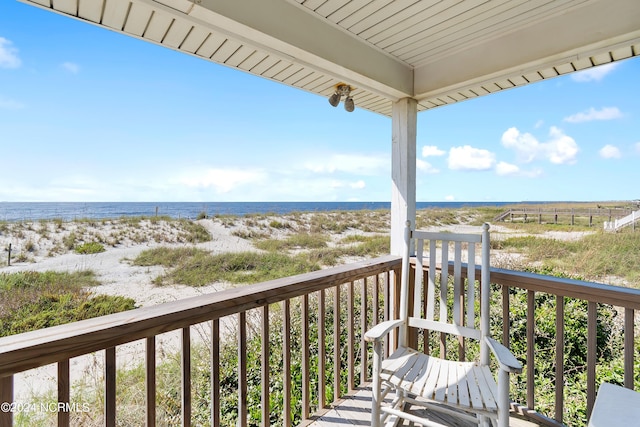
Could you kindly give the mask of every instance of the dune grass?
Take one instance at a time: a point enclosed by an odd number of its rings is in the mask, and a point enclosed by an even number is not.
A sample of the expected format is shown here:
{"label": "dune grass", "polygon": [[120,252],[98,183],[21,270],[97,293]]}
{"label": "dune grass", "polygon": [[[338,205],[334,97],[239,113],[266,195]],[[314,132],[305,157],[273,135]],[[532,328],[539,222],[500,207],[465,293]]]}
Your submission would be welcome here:
{"label": "dune grass", "polygon": [[0,274],[0,337],[58,325],[135,308],[135,303],[132,299],[119,296],[108,296],[104,295],[92,296],[87,289],[98,284],[94,273],[90,271],[62,272],[46,271],[48,272],[36,272],[4,273]]}

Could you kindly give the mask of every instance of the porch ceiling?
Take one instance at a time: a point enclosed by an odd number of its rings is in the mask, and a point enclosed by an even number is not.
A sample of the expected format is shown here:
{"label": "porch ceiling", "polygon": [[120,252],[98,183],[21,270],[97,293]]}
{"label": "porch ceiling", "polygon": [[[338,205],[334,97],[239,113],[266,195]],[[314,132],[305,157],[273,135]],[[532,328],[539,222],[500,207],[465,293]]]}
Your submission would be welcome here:
{"label": "porch ceiling", "polygon": [[240,0],[21,0],[154,43],[328,97],[337,83],[344,82],[356,88],[352,93],[356,106],[391,116],[391,102],[405,97],[416,98],[421,111],[630,57],[640,55],[640,1],[634,0]]}

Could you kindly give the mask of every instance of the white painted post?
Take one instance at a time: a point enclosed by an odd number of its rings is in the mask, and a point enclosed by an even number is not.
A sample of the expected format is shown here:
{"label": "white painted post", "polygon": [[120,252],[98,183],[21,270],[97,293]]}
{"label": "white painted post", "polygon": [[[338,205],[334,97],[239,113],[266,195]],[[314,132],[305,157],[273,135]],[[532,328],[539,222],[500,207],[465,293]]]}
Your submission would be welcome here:
{"label": "white painted post", "polygon": [[416,139],[417,117],[417,100],[410,98],[404,98],[392,104],[392,183],[391,206],[391,255],[402,255],[404,246],[404,230],[407,220],[415,225],[416,205]]}

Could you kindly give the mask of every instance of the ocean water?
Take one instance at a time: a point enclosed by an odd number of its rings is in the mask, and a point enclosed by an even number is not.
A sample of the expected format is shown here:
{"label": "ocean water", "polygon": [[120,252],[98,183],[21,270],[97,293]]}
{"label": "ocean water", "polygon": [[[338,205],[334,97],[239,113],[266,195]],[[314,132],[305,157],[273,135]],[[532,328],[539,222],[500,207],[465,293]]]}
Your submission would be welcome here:
{"label": "ocean water", "polygon": [[[193,219],[203,212],[209,216],[220,215],[234,215],[243,216],[253,214],[264,214],[268,213],[283,214],[294,212],[342,211],[390,209],[390,202],[93,202],[89,203],[77,202],[0,202],[0,221],[19,221],[49,219],[73,220],[86,218],[97,219],[136,216],[153,216],[157,215]],[[440,207],[449,208],[458,208],[468,206],[501,206],[514,204],[514,202],[417,202],[417,209]]]}

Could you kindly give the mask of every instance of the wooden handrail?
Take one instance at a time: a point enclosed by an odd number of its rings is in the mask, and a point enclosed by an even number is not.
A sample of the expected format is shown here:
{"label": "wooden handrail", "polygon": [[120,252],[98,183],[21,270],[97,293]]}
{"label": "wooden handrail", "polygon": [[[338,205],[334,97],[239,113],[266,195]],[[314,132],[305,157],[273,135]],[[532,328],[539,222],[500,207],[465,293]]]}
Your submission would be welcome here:
{"label": "wooden handrail", "polygon": [[0,377],[6,376],[37,367],[170,331],[296,297],[387,271],[399,265],[400,257],[389,255],[373,259],[290,277],[273,280],[254,285],[228,289],[218,292],[72,323],[0,338]]}

